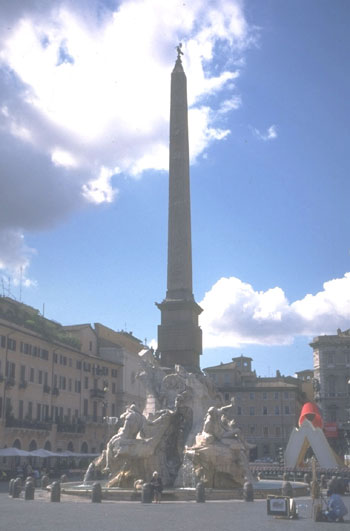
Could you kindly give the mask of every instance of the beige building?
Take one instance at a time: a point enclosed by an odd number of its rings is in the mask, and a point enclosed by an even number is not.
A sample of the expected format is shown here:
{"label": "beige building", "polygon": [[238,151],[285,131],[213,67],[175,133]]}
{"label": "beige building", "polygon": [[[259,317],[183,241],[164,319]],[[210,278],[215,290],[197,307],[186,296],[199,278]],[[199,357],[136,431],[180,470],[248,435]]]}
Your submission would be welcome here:
{"label": "beige building", "polygon": [[143,385],[137,377],[140,366],[139,354],[144,347],[140,341],[132,335],[132,332],[119,331],[115,331],[99,323],[95,323],[94,328],[89,324],[81,325],[65,326],[64,329],[72,336],[78,339],[82,344],[82,350],[88,353],[91,348],[95,356],[99,356],[103,360],[119,364],[122,369],[118,372],[117,391],[117,396],[118,400],[117,413],[118,417],[123,412],[127,404],[134,402],[139,409],[143,409],[146,396],[146,392]]}
{"label": "beige building", "polygon": [[8,298],[0,297],[0,447],[16,447],[27,450],[42,448],[54,451],[67,450],[86,453],[100,453],[111,433],[111,427],[106,421],[106,417],[118,417],[128,402],[133,401],[142,404],[142,390],[135,381],[138,351],[143,348],[140,341],[125,332],[116,332],[96,323],[94,328],[89,324],[66,327],[42,317],[37,310]]}
{"label": "beige building", "polygon": [[310,369],[305,370],[296,372],[295,376],[301,383],[301,390],[303,394],[305,401],[312,402],[314,401],[314,371]]}
{"label": "beige building", "polygon": [[222,363],[217,366],[207,368],[203,371],[212,378],[216,387],[227,403],[234,397],[236,411],[235,420],[242,431],[247,441],[255,445],[255,449],[251,451],[251,460],[265,458],[278,459],[281,449],[285,449],[291,432],[297,424],[303,399],[300,382],[296,378],[283,376],[277,371],[276,377],[260,378],[252,369],[252,358],[241,356],[233,359],[231,363]]}

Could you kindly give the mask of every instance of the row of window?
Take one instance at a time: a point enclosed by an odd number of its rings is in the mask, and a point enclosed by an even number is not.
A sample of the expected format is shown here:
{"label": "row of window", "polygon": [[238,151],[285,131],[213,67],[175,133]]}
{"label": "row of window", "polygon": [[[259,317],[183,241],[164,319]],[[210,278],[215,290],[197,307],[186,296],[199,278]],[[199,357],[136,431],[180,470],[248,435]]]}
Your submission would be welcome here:
{"label": "row of window", "polygon": [[250,425],[247,430],[246,436],[254,436],[273,437],[279,437],[283,436],[281,426],[267,426],[259,427],[261,426]]}
{"label": "row of window", "polygon": [[[48,360],[49,356],[48,350],[44,349],[32,344],[21,341],[20,344],[20,352],[26,354],[43,359]],[[4,335],[0,335],[0,344],[1,348],[7,348],[8,350],[15,351],[17,350],[17,343],[14,339]]]}
{"label": "row of window", "polygon": [[27,343],[21,341],[20,344],[20,352],[34,357],[38,357],[42,359],[47,360],[49,359],[49,354],[48,350],[40,348],[40,347]]}
{"label": "row of window", "polygon": [[350,366],[350,352],[343,353],[327,352],[328,353],[324,353],[325,360],[328,367],[333,367],[336,365],[341,365],[345,364],[346,366]]}
{"label": "row of window", "polygon": [[5,336],[6,335],[1,335],[0,338],[0,347],[2,348],[6,348],[9,350],[16,351],[16,340],[13,339]]}
{"label": "row of window", "polygon": [[[31,401],[25,402],[22,400],[18,400],[18,410],[14,413],[12,406],[11,399],[7,397],[6,401],[5,414],[7,417],[10,413],[14,416],[17,412],[17,419],[22,420],[41,422],[69,423],[77,421],[80,416],[78,409],[65,408],[54,406],[49,406],[48,404],[34,403]],[[91,418],[92,421],[107,416],[107,405],[96,402],[92,402],[92,407],[91,416],[89,416],[91,405],[89,409],[89,401],[85,398],[83,406],[83,414],[85,418]],[[113,402],[111,405],[111,415],[115,417],[116,411],[116,406]],[[2,415],[2,397],[0,397],[0,418]]]}
{"label": "row of window", "polygon": [[[238,401],[244,400],[249,398],[249,400],[255,400],[253,399],[262,400],[260,399],[267,400],[272,399],[277,400],[281,400],[282,398],[288,400],[293,400],[295,394],[287,391],[279,392],[263,392],[258,392],[240,393],[236,393],[232,396]],[[225,402],[230,400],[230,393],[224,393]]]}
{"label": "row of window", "polygon": [[[49,360],[49,351],[28,343],[21,341],[20,344],[20,352],[34,357],[38,357],[45,360]],[[80,360],[76,360],[76,368],[79,370],[83,369],[86,372],[91,372],[95,375],[100,376],[109,376],[109,369],[108,367],[92,364],[88,362],[83,362]],[[0,335],[0,346],[12,351],[16,351],[17,345],[16,340],[13,339],[4,335]],[[55,364],[59,364],[65,366],[73,367],[73,360],[64,355],[53,352],[53,360]],[[111,369],[111,376],[115,378],[117,377],[117,369]]]}
{"label": "row of window", "polygon": [[[48,386],[49,384],[49,375],[47,371],[40,370],[35,370],[34,368],[21,365],[20,368],[20,382],[26,382],[27,380],[31,383],[37,383],[41,385]],[[53,376],[52,387],[63,390],[73,391],[73,380],[62,375],[55,374]],[[16,365],[14,362],[6,361],[5,377],[15,380],[16,375]],[[74,391],[81,394],[82,385],[80,380],[74,380]],[[84,389],[90,389],[90,381],[89,377],[84,377]],[[117,391],[116,382],[112,382],[111,390],[114,395]],[[108,389],[109,385],[107,380],[104,380],[102,384],[102,389]],[[92,384],[94,389],[98,388],[98,380],[94,379]],[[0,374],[1,372],[1,359],[0,361]]]}
{"label": "row of window", "polygon": [[[273,414],[272,411],[267,406],[263,406],[261,410],[261,414],[264,415],[272,415],[270,414],[278,415],[282,414],[286,415],[290,415],[291,413],[290,406],[288,405],[284,405],[283,407],[277,406],[276,405],[273,409]],[[259,414],[258,409],[254,407],[250,407],[246,410],[247,409],[243,410],[242,406],[237,406],[237,415],[242,415],[246,414],[250,416],[254,416]]]}
{"label": "row of window", "polygon": [[[278,392],[279,391],[272,392],[268,392],[265,391],[261,392],[249,392],[249,398],[250,400],[254,400],[255,398],[260,399],[273,399],[277,400],[281,398],[288,399],[290,398],[290,394],[288,391]],[[239,400],[246,397],[248,395],[246,394],[242,394],[238,393],[234,396]]]}

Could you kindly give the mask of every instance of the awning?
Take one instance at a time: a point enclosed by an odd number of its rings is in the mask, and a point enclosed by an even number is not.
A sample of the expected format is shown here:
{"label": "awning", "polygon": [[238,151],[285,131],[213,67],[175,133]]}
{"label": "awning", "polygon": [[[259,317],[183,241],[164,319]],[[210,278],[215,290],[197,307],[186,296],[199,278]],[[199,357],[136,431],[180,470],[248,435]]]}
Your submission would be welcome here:
{"label": "awning", "polygon": [[31,456],[31,452],[26,451],[13,447],[9,447],[11,448],[6,448],[0,449],[0,457],[27,457]]}
{"label": "awning", "polygon": [[48,450],[44,449],[39,449],[29,452],[30,456],[44,458],[50,457],[54,457],[56,454]]}

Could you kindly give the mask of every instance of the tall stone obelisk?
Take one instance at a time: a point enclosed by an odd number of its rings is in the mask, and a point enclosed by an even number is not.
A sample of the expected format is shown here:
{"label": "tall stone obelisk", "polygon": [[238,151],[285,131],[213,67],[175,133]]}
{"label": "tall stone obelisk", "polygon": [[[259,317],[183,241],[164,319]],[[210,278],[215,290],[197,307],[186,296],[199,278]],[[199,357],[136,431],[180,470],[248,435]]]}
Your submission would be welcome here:
{"label": "tall stone obelisk", "polygon": [[158,349],[162,365],[166,367],[172,367],[179,364],[190,370],[199,370],[199,357],[202,352],[202,333],[198,323],[198,317],[202,310],[195,301],[192,291],[192,256],[191,233],[190,183],[189,168],[188,114],[187,99],[187,83],[181,60],[181,43],[177,48],[178,56],[171,77],[170,134],[169,161],[169,200],[167,287],[166,297],[163,302],[157,305],[161,312],[161,323],[158,327]]}

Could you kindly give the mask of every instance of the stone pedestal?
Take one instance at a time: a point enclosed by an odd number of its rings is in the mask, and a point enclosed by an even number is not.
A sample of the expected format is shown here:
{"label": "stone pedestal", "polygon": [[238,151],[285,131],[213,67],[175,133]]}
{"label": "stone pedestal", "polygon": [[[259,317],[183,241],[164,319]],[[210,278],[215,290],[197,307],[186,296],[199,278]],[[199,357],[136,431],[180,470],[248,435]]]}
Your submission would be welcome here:
{"label": "stone pedestal", "polygon": [[199,369],[199,357],[202,352],[202,332],[198,324],[198,317],[202,310],[198,304],[194,301],[178,300],[166,300],[157,305],[161,312],[161,325],[158,326],[158,349],[161,354],[161,364],[165,367],[173,367],[175,363],[180,365],[192,372]]}

